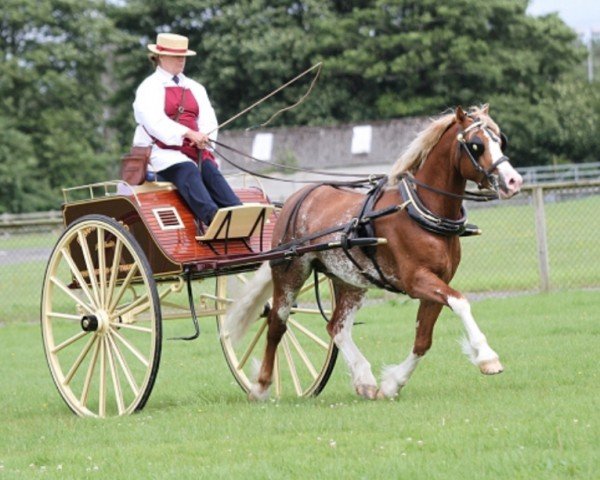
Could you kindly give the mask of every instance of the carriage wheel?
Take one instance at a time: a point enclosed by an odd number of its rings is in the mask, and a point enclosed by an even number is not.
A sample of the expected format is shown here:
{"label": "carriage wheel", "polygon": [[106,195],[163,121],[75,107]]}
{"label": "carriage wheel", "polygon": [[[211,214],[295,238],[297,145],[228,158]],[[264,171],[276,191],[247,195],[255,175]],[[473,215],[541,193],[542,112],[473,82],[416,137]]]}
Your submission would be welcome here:
{"label": "carriage wheel", "polygon": [[[301,397],[318,395],[326,385],[335,365],[338,350],[326,331],[326,322],[320,312],[315,297],[315,282],[312,276],[302,288],[288,320],[286,332],[278,348],[273,376],[273,393],[278,399],[282,396],[294,396]],[[220,336],[222,349],[229,367],[236,380],[243,390],[248,394],[252,382],[256,377],[258,362],[262,360],[266,339],[268,306],[265,304],[265,311],[252,325],[244,338],[235,345],[226,337]],[[252,274],[238,274],[218,277],[216,291],[219,313],[216,321],[220,332],[225,320],[225,310],[243,290],[244,285],[252,280]],[[334,306],[333,285],[327,277],[319,275],[318,286],[325,315],[330,319]]]}
{"label": "carriage wheel", "polygon": [[153,387],[159,366],[161,348],[161,320],[159,300],[154,280],[146,257],[139,245],[123,226],[111,218],[100,215],[88,215],[71,224],[59,239],[50,257],[44,279],[41,308],[41,325],[46,358],[55,384],[60,394],[74,413],[83,416],[102,417],[129,414],[144,407]]}

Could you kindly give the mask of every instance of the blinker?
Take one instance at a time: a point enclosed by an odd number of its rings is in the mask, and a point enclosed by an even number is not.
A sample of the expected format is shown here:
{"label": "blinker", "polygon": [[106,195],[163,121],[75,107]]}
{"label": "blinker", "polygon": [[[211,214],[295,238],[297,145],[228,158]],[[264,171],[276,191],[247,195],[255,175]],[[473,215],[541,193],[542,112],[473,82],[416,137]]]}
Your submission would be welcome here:
{"label": "blinker", "polygon": [[484,152],[485,146],[482,140],[477,136],[473,136],[469,142],[467,142],[467,147],[472,155],[477,158],[481,156]]}
{"label": "blinker", "polygon": [[503,152],[505,151],[508,146],[508,140],[505,134],[501,132],[500,134],[501,144],[501,148]]}

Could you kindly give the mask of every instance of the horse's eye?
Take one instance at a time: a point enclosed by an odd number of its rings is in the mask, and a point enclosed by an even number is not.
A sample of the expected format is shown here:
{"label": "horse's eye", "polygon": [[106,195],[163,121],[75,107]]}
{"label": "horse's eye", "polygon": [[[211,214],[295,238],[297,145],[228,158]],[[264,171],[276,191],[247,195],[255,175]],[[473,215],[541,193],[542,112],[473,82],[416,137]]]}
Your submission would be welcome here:
{"label": "horse's eye", "polygon": [[482,140],[477,136],[473,136],[469,142],[467,142],[467,146],[472,155],[477,158],[483,154],[485,146]]}
{"label": "horse's eye", "polygon": [[503,152],[506,151],[506,150],[508,146],[508,140],[505,134],[504,133],[500,133],[501,144],[501,148]]}

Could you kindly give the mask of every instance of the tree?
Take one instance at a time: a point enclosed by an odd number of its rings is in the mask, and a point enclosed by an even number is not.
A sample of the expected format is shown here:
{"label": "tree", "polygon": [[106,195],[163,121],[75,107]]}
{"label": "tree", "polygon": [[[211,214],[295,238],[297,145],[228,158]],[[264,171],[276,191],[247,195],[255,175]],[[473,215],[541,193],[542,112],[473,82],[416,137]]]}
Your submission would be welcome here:
{"label": "tree", "polygon": [[[181,0],[171,3],[166,10],[159,1],[130,0],[125,8],[115,10],[117,25],[147,43],[157,31],[173,30],[189,36],[191,44],[199,53],[199,58],[190,61],[187,71],[205,84],[225,119],[320,59],[325,63],[323,78],[308,107],[287,113],[280,121],[292,124],[317,123],[428,114],[458,104],[480,103],[493,94],[521,95],[533,101],[546,93],[547,87],[580,61],[583,53],[575,44],[575,34],[554,15],[538,19],[526,15],[527,0],[495,0],[483,3],[473,0],[457,0],[451,3],[434,0],[366,0],[358,2],[279,1],[249,0],[236,2],[224,0],[210,2]],[[273,110],[298,96],[307,84],[291,89],[269,106]],[[240,127],[252,125],[265,114],[259,109],[241,121]],[[127,67],[125,77],[133,79],[132,69]]]}
{"label": "tree", "polygon": [[104,126],[108,88],[105,84],[106,60],[116,36],[112,25],[103,12],[105,5],[101,0],[78,1],[74,0],[4,0],[0,29],[0,66],[2,73],[0,84],[0,107],[5,123],[9,118],[8,133],[12,136],[4,145],[0,159],[0,169],[8,173],[15,172],[15,181],[10,188],[2,189],[0,197],[4,206],[12,211],[57,208],[60,201],[59,188],[104,179],[111,159],[116,155],[114,143],[107,138]]}

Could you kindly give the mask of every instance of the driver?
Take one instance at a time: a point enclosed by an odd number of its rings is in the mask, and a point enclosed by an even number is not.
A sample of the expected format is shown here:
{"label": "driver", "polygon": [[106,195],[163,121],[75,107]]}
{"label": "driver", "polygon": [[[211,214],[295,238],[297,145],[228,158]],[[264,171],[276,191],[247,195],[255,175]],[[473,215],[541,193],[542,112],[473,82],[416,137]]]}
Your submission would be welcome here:
{"label": "driver", "polygon": [[205,89],[201,84],[183,75],[187,56],[195,56],[196,52],[188,49],[188,37],[167,33],[160,33],[155,44],[148,45],[149,57],[156,70],[139,85],[133,105],[134,114],[137,124],[133,141],[136,146],[152,146],[150,164],[161,178],[174,184],[191,210],[205,225],[209,225],[219,207],[240,206],[241,202],[222,175],[210,147],[210,140],[216,140],[218,123]]}

